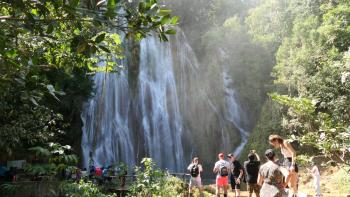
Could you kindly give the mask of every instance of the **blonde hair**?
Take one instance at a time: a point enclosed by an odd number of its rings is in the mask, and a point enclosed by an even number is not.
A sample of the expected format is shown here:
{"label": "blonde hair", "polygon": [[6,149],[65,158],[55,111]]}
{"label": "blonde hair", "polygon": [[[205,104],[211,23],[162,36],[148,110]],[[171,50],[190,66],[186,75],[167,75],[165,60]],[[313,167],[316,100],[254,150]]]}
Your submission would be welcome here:
{"label": "blonde hair", "polygon": [[269,136],[269,140],[270,144],[275,141],[276,141],[276,139],[279,144],[283,144],[284,140],[281,136],[274,134],[273,134]]}

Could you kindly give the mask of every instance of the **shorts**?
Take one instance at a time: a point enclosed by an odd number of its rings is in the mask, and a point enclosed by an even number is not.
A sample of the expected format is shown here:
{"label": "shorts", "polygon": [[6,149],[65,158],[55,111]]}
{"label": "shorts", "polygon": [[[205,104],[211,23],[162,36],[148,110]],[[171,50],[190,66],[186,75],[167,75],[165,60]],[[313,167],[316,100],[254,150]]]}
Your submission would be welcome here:
{"label": "shorts", "polygon": [[[285,167],[289,170],[290,170],[290,168],[292,165],[292,158],[288,157],[290,158],[284,158],[283,165]],[[296,163],[294,165],[294,169],[297,174],[298,172],[298,167]]]}
{"label": "shorts", "polygon": [[201,179],[198,175],[198,177],[191,177],[189,185],[191,187],[202,187]]}
{"label": "shorts", "polygon": [[220,187],[220,186],[224,186],[228,185],[228,177],[227,176],[223,177],[219,176],[216,178],[216,185]]}
{"label": "shorts", "polygon": [[[237,184],[235,181],[238,177],[231,176],[230,181],[232,190],[233,189],[240,189],[240,184]],[[242,181],[241,179],[240,181]]]}
{"label": "shorts", "polygon": [[256,183],[248,183],[247,185],[247,189],[249,193],[253,193],[253,192],[257,194],[261,193],[260,192],[260,186]]}

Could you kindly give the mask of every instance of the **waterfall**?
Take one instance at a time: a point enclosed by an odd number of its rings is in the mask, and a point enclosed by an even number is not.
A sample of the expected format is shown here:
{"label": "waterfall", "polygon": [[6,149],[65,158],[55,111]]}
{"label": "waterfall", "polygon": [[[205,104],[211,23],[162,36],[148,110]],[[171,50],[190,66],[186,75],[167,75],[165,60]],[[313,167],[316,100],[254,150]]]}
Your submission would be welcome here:
{"label": "waterfall", "polygon": [[156,37],[150,37],[141,41],[140,63],[139,86],[139,95],[140,93],[139,104],[141,106],[142,120],[142,125],[150,157],[156,160],[161,167],[173,170],[182,170],[184,166],[183,152],[181,139],[183,126],[179,109],[178,96],[177,96],[175,79],[173,69],[173,63],[170,43],[161,43]]}
{"label": "waterfall", "polygon": [[103,73],[105,72],[96,73],[94,77],[94,82],[96,91],[95,96],[86,103],[81,116],[83,123],[82,149],[84,160],[84,166],[87,168],[91,159],[94,161],[94,165],[99,166],[103,166],[115,164],[121,161],[129,165],[135,165],[135,155],[131,133],[129,127],[129,117],[131,101],[130,99],[129,86],[125,70],[119,74],[117,73]]}
{"label": "waterfall", "polygon": [[232,87],[232,82],[233,84],[232,78],[228,74],[226,70],[224,70],[223,73],[223,82],[225,94],[224,100],[225,98],[226,114],[226,119],[232,123],[239,131],[241,139],[241,141],[239,145],[234,151],[234,155],[239,155],[242,150],[247,142],[248,141],[249,133],[244,129],[245,121],[246,120],[247,120],[245,112],[243,111],[237,101],[236,93],[234,89]]}
{"label": "waterfall", "polygon": [[[219,68],[213,75],[213,79],[209,80],[205,71],[198,62],[195,54],[182,31],[178,30],[177,35],[168,42],[161,42],[154,35],[140,41],[139,61],[129,61],[136,62],[137,75],[125,69],[118,73],[108,73],[100,72],[93,76],[96,91],[94,97],[84,104],[81,116],[83,123],[82,149],[85,168],[92,160],[95,166],[106,166],[122,162],[134,167],[143,157],[150,157],[157,163],[160,168],[167,169],[174,172],[184,172],[185,162],[189,162],[194,154],[202,157],[202,161],[208,165],[212,163],[217,153],[223,150],[228,151],[235,148],[235,154],[239,154],[247,141],[248,132],[244,130],[246,116],[237,101],[237,96],[234,90],[231,77],[224,69]],[[237,135],[240,135],[241,141],[233,144],[232,139],[238,140]],[[128,57],[123,63],[128,69]],[[103,66],[104,62],[99,62]]]}
{"label": "waterfall", "polygon": [[[104,166],[123,162],[131,166],[135,165],[138,154],[136,149],[142,149],[143,155],[154,159],[161,168],[167,168],[174,171],[183,170],[184,164],[183,152],[181,139],[183,126],[180,113],[172,62],[172,57],[170,43],[160,42],[156,37],[150,37],[141,41],[140,46],[140,60],[137,92],[138,94],[137,98],[131,98],[130,93],[131,86],[128,83],[128,76],[125,70],[120,73],[97,73],[94,77],[94,82],[96,91],[95,96],[86,103],[81,116],[83,121],[83,128],[82,147],[85,167],[89,165],[89,161],[91,158],[96,166]],[[146,143],[135,146],[135,140],[136,136],[141,137],[140,141]],[[134,131],[134,124],[139,124],[139,131]],[[130,119],[130,117],[136,117],[136,119]],[[132,110],[132,105],[135,105]]]}

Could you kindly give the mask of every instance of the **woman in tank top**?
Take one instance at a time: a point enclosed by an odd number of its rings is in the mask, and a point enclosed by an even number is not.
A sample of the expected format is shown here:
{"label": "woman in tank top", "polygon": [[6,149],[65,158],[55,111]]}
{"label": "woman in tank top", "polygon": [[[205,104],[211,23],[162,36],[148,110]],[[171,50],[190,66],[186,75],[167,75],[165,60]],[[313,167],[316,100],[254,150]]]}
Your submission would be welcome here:
{"label": "woman in tank top", "polygon": [[269,143],[275,147],[276,148],[280,148],[281,152],[284,157],[283,163],[282,166],[284,166],[289,172],[289,178],[286,179],[286,182],[291,189],[293,194],[293,196],[297,196],[298,190],[298,167],[296,164],[296,152],[292,146],[291,145],[291,144],[286,141],[281,137],[278,135],[270,135],[269,138]]}

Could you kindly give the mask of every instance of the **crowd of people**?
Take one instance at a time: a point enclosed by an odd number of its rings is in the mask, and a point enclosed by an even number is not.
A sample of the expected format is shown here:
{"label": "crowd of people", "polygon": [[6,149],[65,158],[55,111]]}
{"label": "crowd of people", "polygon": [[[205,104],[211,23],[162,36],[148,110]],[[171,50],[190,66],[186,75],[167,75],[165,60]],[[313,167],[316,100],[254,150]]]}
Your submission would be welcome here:
{"label": "crowd of people", "polygon": [[[249,197],[252,197],[254,192],[256,197],[280,197],[289,196],[296,197],[298,194],[298,166],[296,163],[296,152],[289,142],[278,135],[270,135],[268,141],[276,149],[280,149],[283,159],[277,159],[274,149],[268,149],[265,151],[265,155],[267,162],[261,165],[259,155],[252,149],[248,155],[248,160],[244,162],[243,167],[233,154],[226,155],[227,161],[225,158],[225,153],[218,153],[218,161],[214,164],[213,172],[216,176],[216,196],[219,197],[222,188],[224,197],[227,197],[229,184],[236,197],[240,197],[241,183],[243,179],[246,183],[249,194]],[[187,168],[191,175],[189,186],[189,195],[192,196],[193,187],[198,187],[201,193],[203,189],[201,179],[201,173],[203,172],[203,168],[199,161],[199,157],[194,157],[191,163]],[[315,197],[321,196],[320,187],[320,174],[316,164],[313,162],[313,168],[308,170],[312,175],[314,179]]]}

